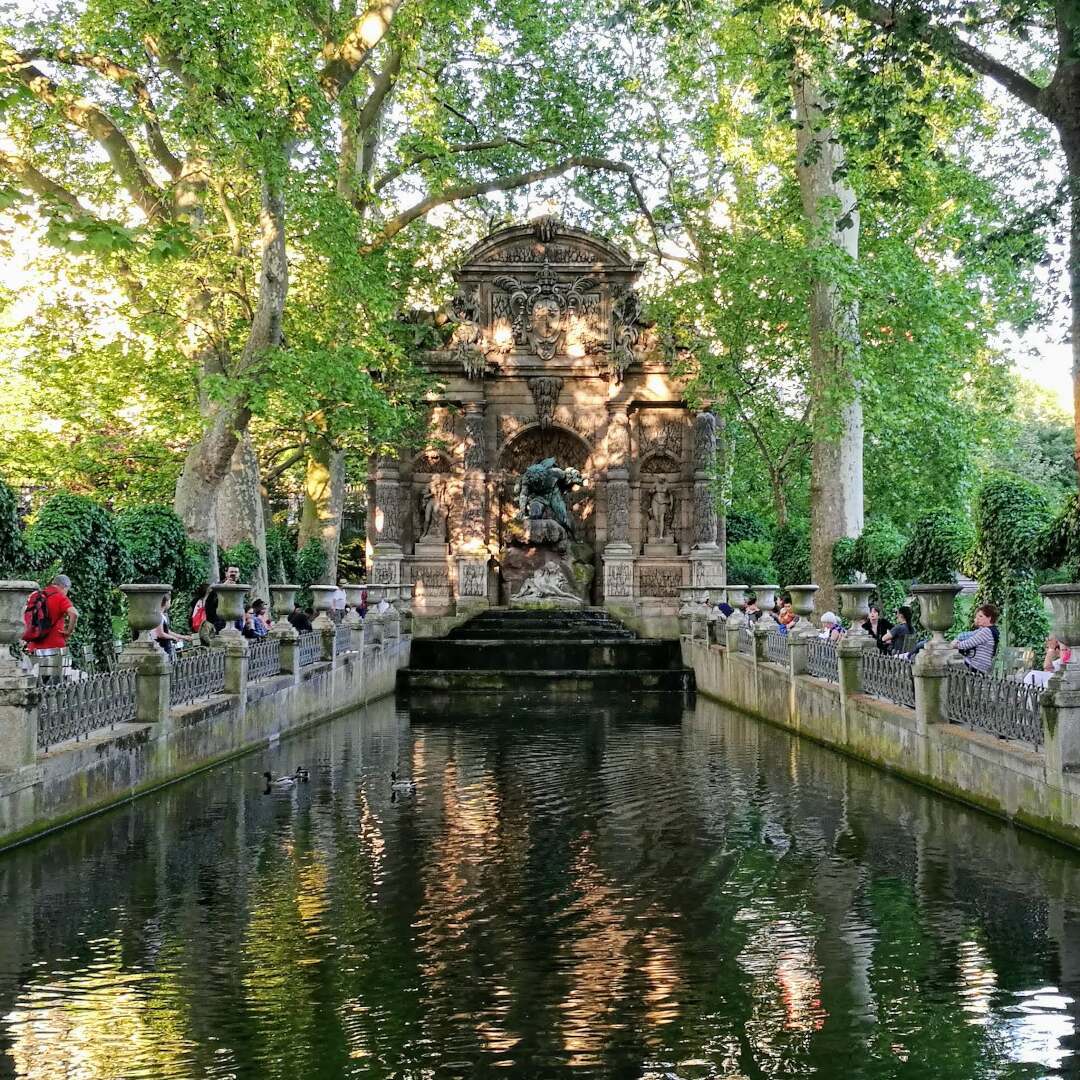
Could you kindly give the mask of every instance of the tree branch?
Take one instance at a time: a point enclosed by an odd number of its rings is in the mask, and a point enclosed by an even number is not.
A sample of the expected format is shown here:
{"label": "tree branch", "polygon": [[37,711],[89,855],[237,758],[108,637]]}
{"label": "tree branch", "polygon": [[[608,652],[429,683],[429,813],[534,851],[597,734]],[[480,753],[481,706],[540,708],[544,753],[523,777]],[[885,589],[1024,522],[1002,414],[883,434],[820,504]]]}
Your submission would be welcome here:
{"label": "tree branch", "polygon": [[451,186],[440,193],[428,196],[389,219],[376,236],[361,250],[368,252],[377,248],[388,241],[414,221],[424,216],[436,207],[496,191],[507,191],[559,176],[575,168],[603,171],[618,172],[633,178],[635,174],[631,166],[624,162],[605,158],[577,155],[543,168],[509,175],[489,180]]}
{"label": "tree branch", "polygon": [[369,6],[353,22],[340,44],[328,43],[323,50],[325,65],[320,75],[320,82],[324,91],[329,98],[336,99],[354,76],[367,61],[373,49],[386,35],[397,11],[405,0],[372,0]]}
{"label": "tree branch", "polygon": [[396,82],[404,55],[400,48],[395,47],[390,50],[386,62],[374,80],[370,94],[359,111],[357,118],[357,129],[364,133],[376,123],[381,113],[385,100]]}
{"label": "tree branch", "polygon": [[52,199],[65,204],[82,215],[94,216],[69,190],[47,176],[21,156],[0,150],[0,167],[12,175],[19,186],[42,198]]}
{"label": "tree branch", "polygon": [[21,53],[25,61],[43,60],[93,70],[116,84],[129,88],[133,92],[143,119],[148,144],[156,159],[174,180],[178,178],[182,169],[182,162],[172,152],[165,141],[155,105],[144,80],[139,73],[108,58],[97,54],[77,53],[67,49],[47,50],[42,49]]}
{"label": "tree branch", "polygon": [[525,146],[521,141],[507,137],[498,137],[492,139],[465,143],[449,144],[440,150],[422,153],[389,168],[373,185],[373,191],[378,192],[400,177],[425,161],[435,160],[448,154],[470,153],[512,145]]}
{"label": "tree branch", "polygon": [[60,111],[74,126],[84,131],[104,149],[120,181],[139,208],[152,222],[161,219],[165,211],[161,190],[144,166],[130,141],[102,109],[84,97],[67,94],[42,71],[13,50],[5,48],[0,53],[3,64],[33,95],[45,104]]}
{"label": "tree branch", "polygon": [[857,15],[890,33],[899,31],[913,36],[981,74],[988,76],[1021,101],[1048,119],[1053,120],[1056,111],[1046,90],[1024,75],[966,41],[953,31],[944,27],[927,23],[870,0],[843,0],[844,4]]}

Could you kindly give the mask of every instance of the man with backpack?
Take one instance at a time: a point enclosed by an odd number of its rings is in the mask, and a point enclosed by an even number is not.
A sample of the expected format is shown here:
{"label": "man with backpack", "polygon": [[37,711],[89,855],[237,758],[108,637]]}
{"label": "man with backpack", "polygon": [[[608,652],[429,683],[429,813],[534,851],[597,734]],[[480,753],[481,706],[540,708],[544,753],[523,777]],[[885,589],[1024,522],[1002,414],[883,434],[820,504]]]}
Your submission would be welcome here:
{"label": "man with backpack", "polygon": [[44,589],[35,591],[28,599],[24,614],[24,631],[22,637],[30,654],[66,648],[68,639],[75,629],[78,613],[68,595],[72,582],[66,575],[60,574]]}

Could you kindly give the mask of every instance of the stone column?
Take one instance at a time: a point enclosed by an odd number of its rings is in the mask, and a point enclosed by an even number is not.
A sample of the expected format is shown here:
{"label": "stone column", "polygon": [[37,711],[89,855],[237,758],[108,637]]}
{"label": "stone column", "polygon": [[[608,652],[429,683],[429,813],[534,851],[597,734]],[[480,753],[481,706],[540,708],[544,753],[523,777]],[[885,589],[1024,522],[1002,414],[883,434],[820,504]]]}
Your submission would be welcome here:
{"label": "stone column", "polygon": [[694,520],[693,525],[694,543],[690,554],[692,584],[706,588],[721,588],[726,583],[724,547],[719,543],[719,524],[714,502],[713,481],[717,458],[717,418],[708,408],[696,413],[694,424]]}
{"label": "stone column", "polygon": [[239,710],[242,717],[246,707],[249,659],[248,654],[249,647],[248,640],[238,633],[227,638],[221,634],[217,640],[224,642],[223,647],[225,651],[224,688],[226,694],[235,695],[239,700]]}
{"label": "stone column", "polygon": [[1068,583],[1042,587],[1040,593],[1050,601],[1053,610],[1052,631],[1057,640],[1072,649],[1072,659],[1052,675],[1040,702],[1045,744],[1045,757],[1048,774],[1058,776],[1065,772],[1073,772],[1080,764],[1080,583]]}
{"label": "stone column", "polygon": [[488,571],[486,502],[487,486],[487,459],[484,426],[485,403],[481,401],[464,402],[463,475],[461,526],[461,541],[457,551],[457,608],[459,612],[488,607]]}
{"label": "stone column", "polygon": [[399,466],[397,460],[384,456],[377,458],[375,466],[375,492],[373,526],[374,541],[372,569],[369,580],[377,584],[397,584],[401,580],[403,556],[401,539]]}
{"label": "stone column", "polygon": [[933,633],[930,641],[920,650],[913,663],[916,721],[919,732],[925,736],[930,725],[947,723],[947,674],[949,664],[957,658],[957,652],[943,635],[953,624],[955,599],[962,587],[952,583],[914,585],[912,590],[919,603],[921,623]]}
{"label": "stone column", "polygon": [[8,671],[0,675],[0,774],[13,771],[35,763],[37,754],[38,720],[41,693],[40,682],[37,677],[13,671]]}
{"label": "stone column", "polygon": [[288,676],[294,685],[299,681],[301,672],[299,645],[299,633],[286,619],[280,619],[273,627],[270,632],[270,636],[278,641],[280,653],[280,674]]}
{"label": "stone column", "polygon": [[156,653],[147,653],[141,656],[135,664],[136,712],[136,722],[166,726],[169,720],[170,706],[172,664],[162,650],[156,648]]}
{"label": "stone column", "polygon": [[630,491],[629,480],[630,450],[630,431],[627,404],[608,403],[609,419],[606,438],[607,470],[605,486],[606,494],[606,542],[602,557],[604,573],[604,601],[607,606],[629,605],[634,599],[633,550],[630,541]]}

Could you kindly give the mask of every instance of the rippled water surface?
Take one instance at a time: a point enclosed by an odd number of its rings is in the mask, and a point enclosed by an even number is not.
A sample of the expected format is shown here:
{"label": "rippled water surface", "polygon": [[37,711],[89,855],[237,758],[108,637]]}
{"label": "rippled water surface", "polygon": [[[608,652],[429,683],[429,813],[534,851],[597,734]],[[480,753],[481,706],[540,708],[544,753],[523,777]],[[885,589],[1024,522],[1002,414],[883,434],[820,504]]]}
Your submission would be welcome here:
{"label": "rippled water surface", "polygon": [[[445,699],[403,712],[388,701],[0,858],[0,1074],[46,1078],[227,1077],[293,1078],[482,1076],[944,1078],[1076,1076],[1076,999],[1080,994],[1080,857],[701,700],[694,710],[639,701],[559,703],[481,697],[472,716]],[[265,795],[258,773],[289,771],[302,760],[312,780],[290,792]],[[394,798],[388,775],[395,768],[419,781],[415,798]]]}

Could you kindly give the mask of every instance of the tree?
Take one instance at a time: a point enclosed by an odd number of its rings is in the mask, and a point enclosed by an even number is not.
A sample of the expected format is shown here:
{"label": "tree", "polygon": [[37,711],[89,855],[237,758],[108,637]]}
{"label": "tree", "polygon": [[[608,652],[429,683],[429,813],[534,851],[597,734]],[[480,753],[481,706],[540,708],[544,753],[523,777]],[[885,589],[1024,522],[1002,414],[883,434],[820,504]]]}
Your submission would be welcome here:
{"label": "tree", "polygon": [[[983,4],[956,5],[945,0],[900,0],[887,6],[868,0],[836,0],[865,20],[903,56],[910,70],[923,63],[927,51],[989,79],[1017,101],[1050,124],[1058,135],[1066,167],[1069,214],[1068,279],[1071,311],[1074,399],[1074,461],[1080,470],[1080,20],[1074,0],[1056,0],[1052,3],[993,1]],[[1057,209],[1053,202],[1042,214],[1014,223],[1012,227],[1028,232],[1040,218]],[[881,55],[871,48],[864,53],[866,69],[874,73]]]}

